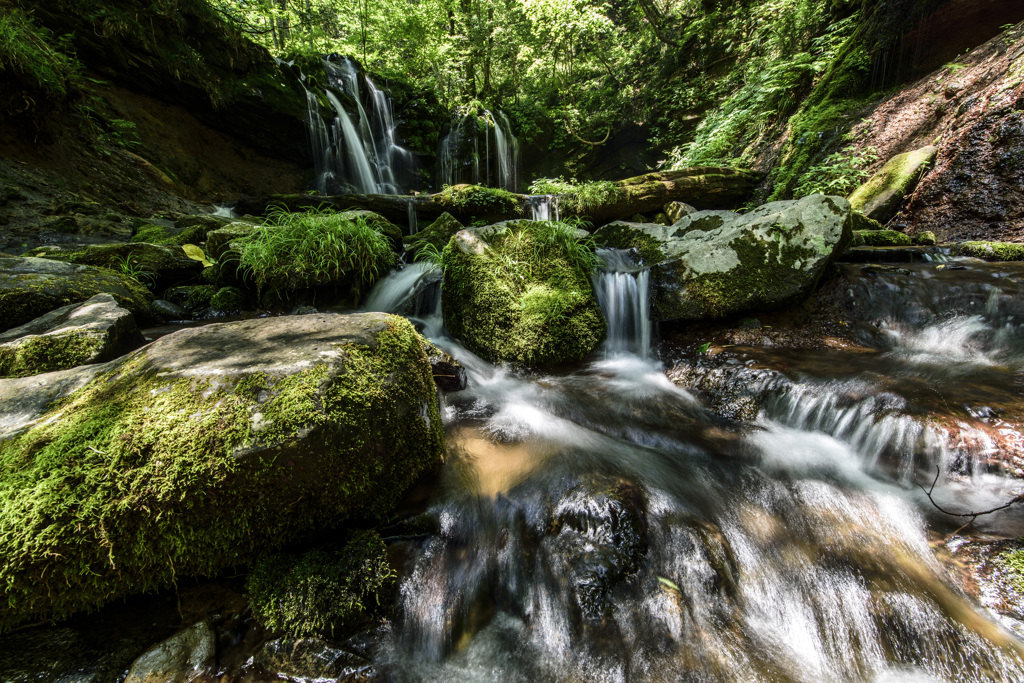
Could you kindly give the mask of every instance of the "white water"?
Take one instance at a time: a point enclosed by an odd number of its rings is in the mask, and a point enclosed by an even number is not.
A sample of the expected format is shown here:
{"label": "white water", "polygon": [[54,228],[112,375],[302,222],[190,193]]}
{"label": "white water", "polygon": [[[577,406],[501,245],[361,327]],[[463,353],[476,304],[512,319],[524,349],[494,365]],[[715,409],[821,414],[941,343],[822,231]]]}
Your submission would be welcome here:
{"label": "white water", "polygon": [[417,262],[392,272],[375,284],[362,307],[363,311],[388,312],[398,312],[416,296],[428,282],[436,280],[440,274],[439,270],[435,265],[425,262]]}
{"label": "white water", "polygon": [[557,221],[560,220],[558,197],[554,195],[530,195],[528,198],[528,205],[530,208],[532,220],[548,221],[553,220]]}
{"label": "white water", "polygon": [[[462,183],[485,184],[494,186],[514,192],[518,190],[519,180],[518,176],[520,149],[518,140],[511,131],[511,125],[505,113],[484,110],[481,116],[471,115],[465,116],[453,123],[451,130],[441,141],[438,152],[439,174],[443,183],[453,185]],[[481,136],[483,140],[484,156],[480,156]]]}
{"label": "white water", "polygon": [[595,277],[594,287],[598,303],[608,323],[607,338],[602,347],[607,355],[632,354],[645,359],[651,356],[652,326],[649,307],[649,268],[637,268],[626,252],[618,250],[599,250],[599,256],[604,264]]}
{"label": "white water", "polygon": [[408,221],[409,235],[415,235],[418,231],[418,215],[415,201],[411,200],[407,204]]}

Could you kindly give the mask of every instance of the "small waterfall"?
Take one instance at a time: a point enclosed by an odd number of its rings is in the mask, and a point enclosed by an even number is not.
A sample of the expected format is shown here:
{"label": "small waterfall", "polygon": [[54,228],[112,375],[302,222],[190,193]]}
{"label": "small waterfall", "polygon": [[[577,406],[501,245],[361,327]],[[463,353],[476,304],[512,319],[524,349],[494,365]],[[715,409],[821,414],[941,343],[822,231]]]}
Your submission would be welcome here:
{"label": "small waterfall", "polygon": [[[444,184],[454,185],[462,183],[485,184],[516,192],[519,184],[518,174],[520,150],[518,139],[512,134],[510,121],[503,112],[493,112],[484,109],[481,115],[469,114],[455,122],[447,136],[441,141],[438,153],[441,179]],[[483,140],[484,156],[480,156],[481,136]]]}
{"label": "small waterfall", "polygon": [[394,271],[374,286],[362,307],[364,311],[400,313],[407,308],[410,314],[415,310],[411,305],[414,298],[426,286],[440,278],[440,271],[434,264],[426,262],[417,262]]}
{"label": "small waterfall", "polygon": [[418,231],[418,215],[415,201],[409,201],[407,207],[408,217],[409,235],[415,235]]}
{"label": "small waterfall", "polygon": [[560,220],[558,197],[554,195],[532,195],[528,197],[528,204],[530,208],[532,220],[543,221]]}
{"label": "small waterfall", "polygon": [[[344,93],[355,103],[355,121],[336,94],[329,89],[324,92],[335,113],[335,121],[329,128],[321,116],[317,97],[307,89],[307,120],[314,159],[314,169],[318,191],[322,194],[345,192],[397,194],[402,192],[403,178],[410,177],[413,165],[413,154],[397,144],[395,122],[390,98],[369,79],[361,75],[355,63],[347,57],[336,63],[329,58],[324,63],[329,86]],[[360,80],[365,81],[368,102],[364,105]]]}
{"label": "small waterfall", "polygon": [[605,266],[597,276],[594,285],[599,305],[608,323],[608,334],[603,348],[608,355],[634,354],[643,358],[651,357],[652,328],[649,309],[649,269],[637,267],[625,250],[600,250],[599,254]]}

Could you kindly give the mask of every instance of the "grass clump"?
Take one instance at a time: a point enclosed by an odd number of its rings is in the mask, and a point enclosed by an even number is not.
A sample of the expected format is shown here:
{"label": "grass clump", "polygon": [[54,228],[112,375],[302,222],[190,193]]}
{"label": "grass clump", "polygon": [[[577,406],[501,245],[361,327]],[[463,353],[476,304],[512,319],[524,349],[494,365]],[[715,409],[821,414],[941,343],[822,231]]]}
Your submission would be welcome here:
{"label": "grass clump", "polygon": [[347,217],[323,208],[293,213],[281,209],[271,211],[266,222],[240,240],[239,269],[253,279],[261,297],[267,294],[284,301],[299,290],[330,285],[347,284],[358,292],[371,285],[395,264],[395,256],[388,238],[369,225],[363,216]]}
{"label": "grass clump", "polygon": [[356,532],[341,551],[314,550],[298,557],[282,554],[273,555],[257,562],[247,582],[250,603],[257,620],[269,629],[296,637],[317,636],[335,638],[355,629],[381,604],[381,593],[393,584],[396,574],[388,562],[386,545],[375,531]]}
{"label": "grass clump", "polygon": [[617,186],[613,181],[593,181],[579,182],[574,179],[566,180],[560,177],[556,179],[544,178],[534,180],[529,189],[530,194],[551,195],[558,195],[560,206],[575,213],[582,214],[599,207],[615,198]]}
{"label": "grass clump", "polygon": [[508,217],[521,216],[523,212],[520,197],[514,193],[504,190],[473,185],[445,185],[440,193],[436,195],[435,202],[460,214],[471,214],[475,216],[499,216]]}
{"label": "grass clump", "polygon": [[[57,38],[48,30],[35,24],[29,14],[5,1],[0,0],[0,72],[10,72],[29,88],[56,100],[63,99],[76,89],[81,67],[78,61],[63,50],[65,43]],[[13,101],[15,97],[3,96],[3,103],[9,111],[19,107]],[[20,105],[22,111],[32,107],[28,95]]]}

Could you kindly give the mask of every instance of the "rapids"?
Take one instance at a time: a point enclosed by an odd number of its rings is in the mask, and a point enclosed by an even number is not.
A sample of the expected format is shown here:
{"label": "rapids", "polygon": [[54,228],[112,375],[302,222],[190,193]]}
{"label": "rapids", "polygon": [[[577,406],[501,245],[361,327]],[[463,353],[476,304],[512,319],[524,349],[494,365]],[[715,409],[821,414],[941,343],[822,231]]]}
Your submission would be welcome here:
{"label": "rapids", "polygon": [[[985,264],[921,264],[897,268],[846,266],[852,331],[868,350],[792,352],[782,349],[735,349],[709,373],[720,373],[717,386],[748,402],[746,415],[731,417],[698,398],[697,388],[672,383],[652,346],[647,271],[625,268],[612,253],[594,286],[611,327],[603,352],[587,366],[540,374],[489,365],[444,336],[436,289],[425,266],[414,266],[382,282],[370,298],[375,307],[418,314],[427,335],[467,366],[469,389],[445,396],[444,416],[450,446],[443,483],[428,512],[436,531],[404,542],[398,612],[375,656],[375,666],[390,681],[1024,681],[1024,644],[1019,623],[989,614],[951,585],[928,543],[930,528],[950,529],[920,490],[940,470],[935,499],[966,509],[1019,493],[1021,482],[988,465],[995,444],[985,436],[985,407],[1011,405],[1023,356],[1021,274]],[[995,534],[1021,534],[1019,510],[988,518],[983,528]],[[976,439],[963,437],[977,424]]]}

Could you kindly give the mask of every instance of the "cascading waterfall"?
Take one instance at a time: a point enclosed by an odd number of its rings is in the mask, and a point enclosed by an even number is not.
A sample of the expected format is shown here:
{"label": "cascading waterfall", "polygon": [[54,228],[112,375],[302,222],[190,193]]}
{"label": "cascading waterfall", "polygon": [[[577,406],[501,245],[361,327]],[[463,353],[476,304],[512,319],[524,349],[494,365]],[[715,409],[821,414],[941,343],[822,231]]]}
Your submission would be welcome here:
{"label": "cascading waterfall", "polygon": [[597,253],[604,265],[595,277],[594,287],[598,303],[608,323],[607,337],[603,347],[606,354],[611,355],[631,354],[647,359],[651,354],[652,327],[649,309],[649,269],[637,267],[627,251],[605,249]]}
{"label": "cascading waterfall", "polygon": [[418,231],[418,214],[416,205],[414,201],[409,201],[407,207],[408,221],[409,235],[415,235]]}
{"label": "cascading waterfall", "polygon": [[527,202],[531,212],[531,219],[541,221],[560,220],[558,197],[554,195],[530,195]]}
{"label": "cascading waterfall", "polygon": [[[441,141],[438,155],[441,181],[450,185],[465,183],[493,185],[506,190],[514,192],[518,190],[519,181],[518,174],[520,149],[518,139],[511,133],[511,125],[505,113],[484,110],[480,116],[472,114],[463,117],[454,123],[451,130]],[[484,157],[480,157],[480,141],[483,137]]]}
{"label": "cascading waterfall", "polygon": [[[307,89],[307,115],[318,192],[322,194],[345,192],[396,194],[403,192],[404,179],[412,176],[413,155],[396,142],[396,126],[390,98],[368,78],[362,76],[352,59],[344,58],[337,62],[328,58],[323,62],[329,85],[350,97],[356,109],[354,122],[339,97],[329,89],[324,92],[335,113],[335,122],[329,129],[322,117],[316,96]],[[366,82],[369,110],[364,105],[360,81]]]}

